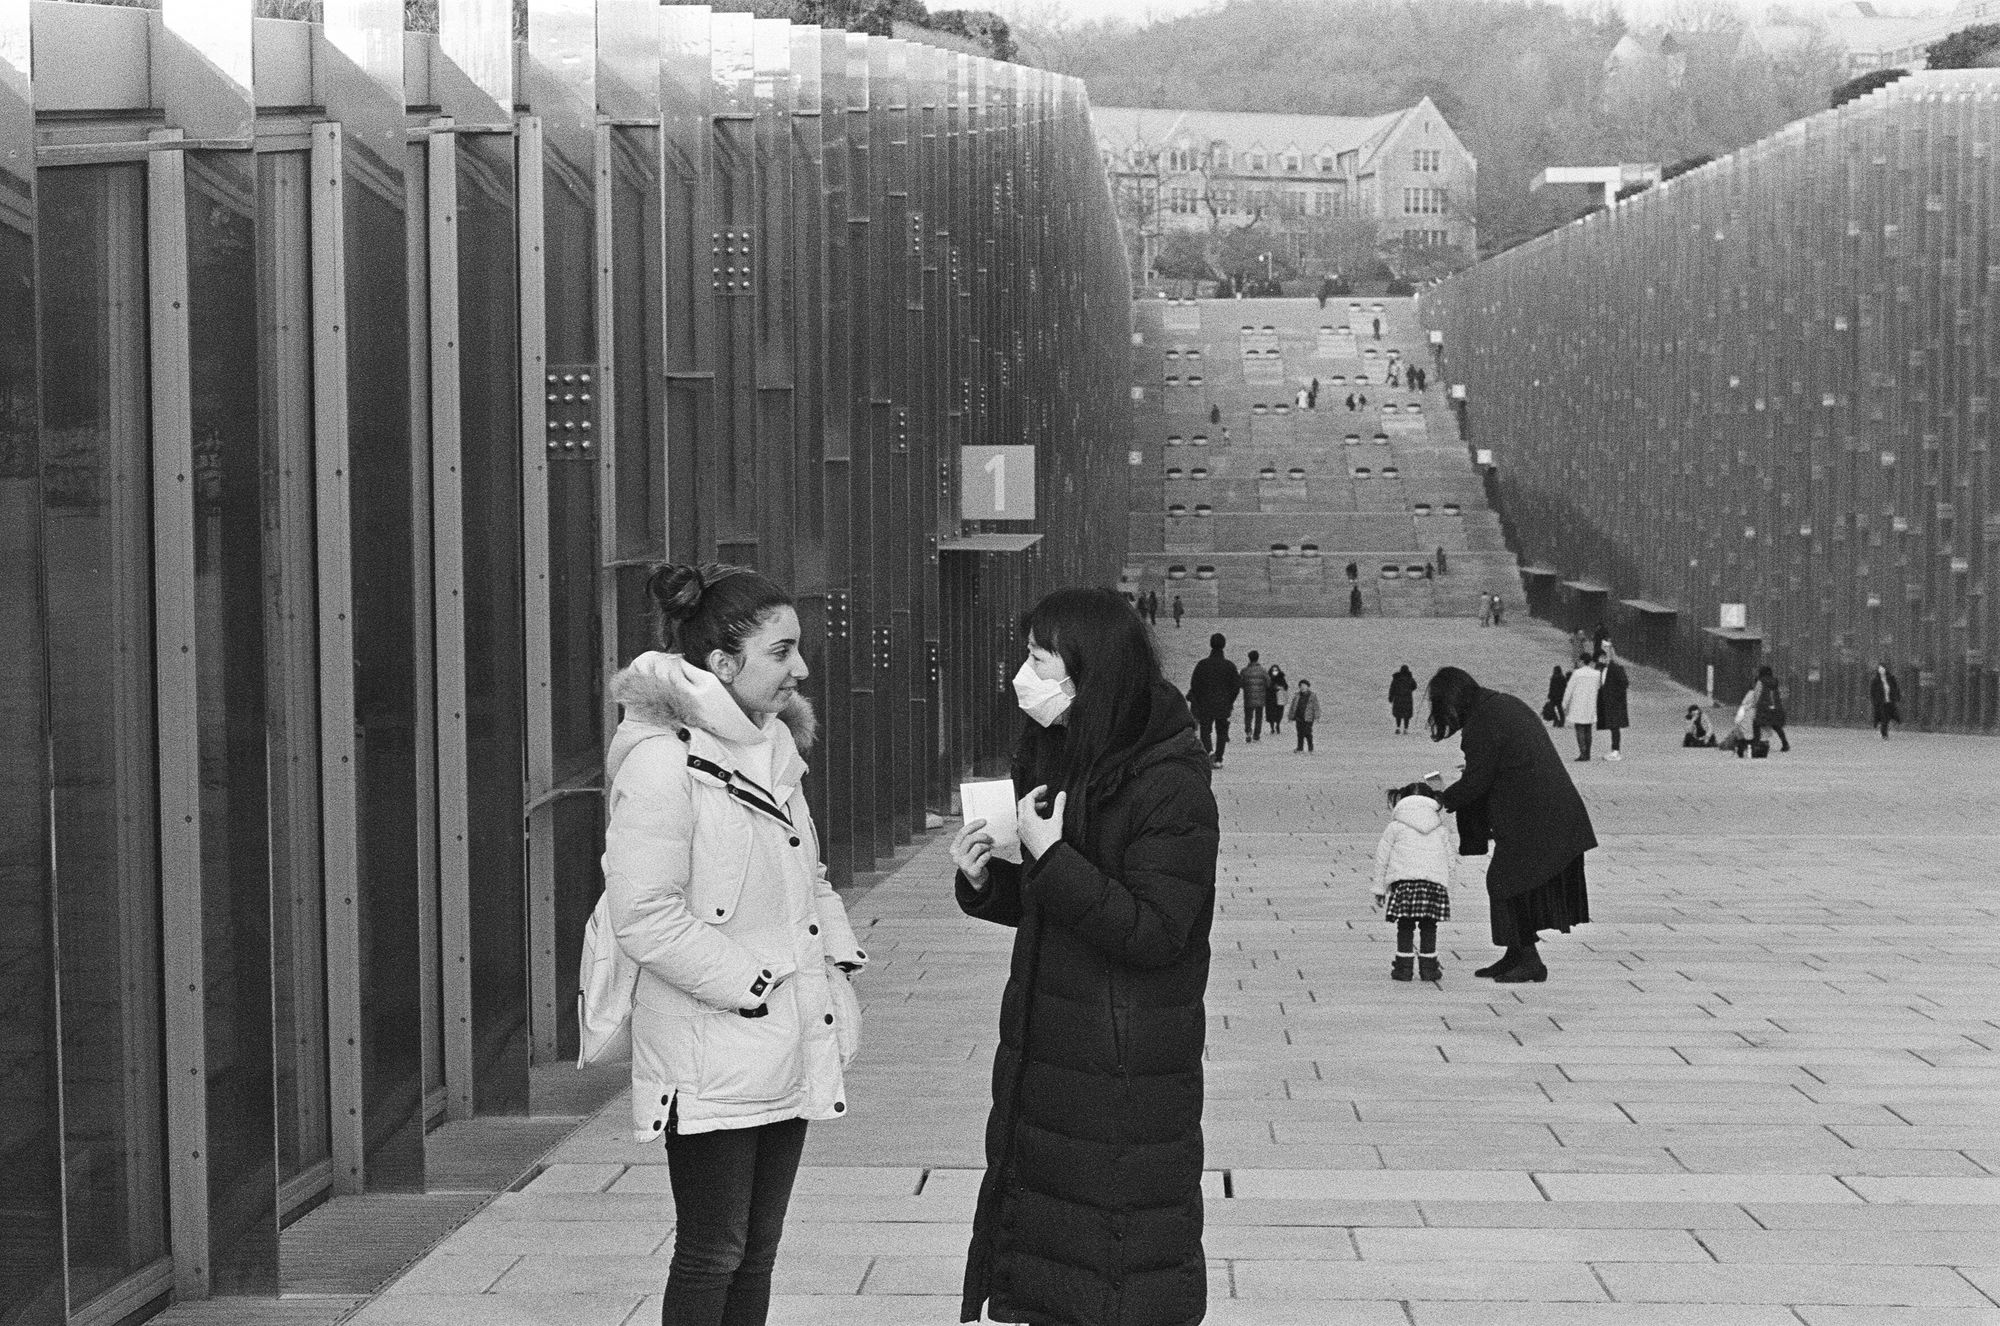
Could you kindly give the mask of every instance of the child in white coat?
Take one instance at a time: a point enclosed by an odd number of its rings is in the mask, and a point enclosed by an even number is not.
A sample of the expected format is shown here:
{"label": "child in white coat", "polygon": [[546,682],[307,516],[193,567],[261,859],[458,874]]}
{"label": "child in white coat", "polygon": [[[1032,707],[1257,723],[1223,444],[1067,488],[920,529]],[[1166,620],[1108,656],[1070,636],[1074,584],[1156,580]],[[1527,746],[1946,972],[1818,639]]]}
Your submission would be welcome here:
{"label": "child in white coat", "polygon": [[1420,782],[1388,790],[1391,819],[1377,844],[1373,905],[1397,924],[1398,943],[1391,974],[1393,980],[1411,981],[1413,964],[1424,981],[1440,981],[1442,970],[1436,955],[1436,923],[1450,919],[1449,889],[1455,852],[1448,823],[1431,787]]}

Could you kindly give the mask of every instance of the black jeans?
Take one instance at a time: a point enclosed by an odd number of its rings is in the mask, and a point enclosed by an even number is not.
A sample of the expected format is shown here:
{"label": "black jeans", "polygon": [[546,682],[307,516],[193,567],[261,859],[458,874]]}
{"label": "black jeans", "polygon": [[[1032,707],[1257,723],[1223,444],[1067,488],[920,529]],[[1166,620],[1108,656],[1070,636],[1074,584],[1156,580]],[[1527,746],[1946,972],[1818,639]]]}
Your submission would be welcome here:
{"label": "black jeans", "polygon": [[1297,741],[1295,752],[1302,751],[1309,752],[1314,749],[1313,742],[1314,722],[1294,719],[1294,727]]}
{"label": "black jeans", "polygon": [[662,1306],[662,1326],[763,1326],[768,1315],[773,1270],[788,1204],[806,1137],[807,1121],[797,1119],[755,1127],[687,1135],[669,1134],[665,1139],[677,1224],[672,1260]]}
{"label": "black jeans", "polygon": [[1222,761],[1228,743],[1232,718],[1226,713],[1220,718],[1202,718],[1198,720],[1200,740],[1205,750],[1210,751],[1217,762]]}
{"label": "black jeans", "polygon": [[1575,735],[1579,753],[1578,759],[1585,761],[1590,760],[1593,729],[1593,724],[1572,724]]}
{"label": "black jeans", "polygon": [[1243,707],[1243,718],[1246,739],[1254,741],[1261,738],[1264,717],[1264,706],[1262,702],[1253,702],[1245,700]]}

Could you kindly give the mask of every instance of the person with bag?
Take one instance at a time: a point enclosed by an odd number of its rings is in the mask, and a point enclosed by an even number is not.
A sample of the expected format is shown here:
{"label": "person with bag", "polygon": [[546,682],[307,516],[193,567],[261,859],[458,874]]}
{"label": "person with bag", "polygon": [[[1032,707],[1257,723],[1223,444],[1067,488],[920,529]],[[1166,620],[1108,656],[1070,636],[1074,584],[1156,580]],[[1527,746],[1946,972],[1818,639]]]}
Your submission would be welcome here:
{"label": "person with bag", "polygon": [[1388,696],[1396,733],[1400,735],[1407,733],[1414,710],[1414,699],[1417,689],[1417,682],[1408,665],[1404,663],[1392,676],[1388,692]]}
{"label": "person with bag", "polygon": [[1617,762],[1622,760],[1622,731],[1630,725],[1629,702],[1629,675],[1617,658],[1615,647],[1607,639],[1602,646],[1599,660],[1602,676],[1597,698],[1595,718],[1598,730],[1606,734],[1609,742],[1608,761]]}
{"label": "person with bag", "polygon": [[1545,703],[1541,711],[1542,717],[1554,727],[1563,727],[1564,721],[1561,710],[1566,691],[1569,674],[1559,665],[1553,665],[1547,687]]}
{"label": "person with bag", "polygon": [[847,979],[867,962],[821,862],[820,845],[801,787],[816,718],[797,688],[807,678],[797,613],[788,592],[752,569],[713,564],[660,566],[646,585],[661,618],[661,652],[645,652],[614,678],[611,690],[625,712],[608,750],[604,917],[632,971],[630,1036],[635,1133],[665,1145],[676,1214],[674,1248],[662,1305],[662,1326],[759,1326],[767,1319],[773,1267],[809,1120],[838,1118],[849,1110],[842,1071],[859,1044],[859,1006]]}
{"label": "person with bag", "polygon": [[1280,733],[1285,713],[1290,685],[1286,674],[1278,664],[1272,662],[1267,669],[1267,689],[1265,705],[1265,717],[1268,730],[1275,735]]}
{"label": "person with bag", "polygon": [[1014,684],[1027,721],[1012,757],[1022,863],[999,860],[984,819],[968,821],[951,843],[957,904],[971,917],[1016,929],[994,1061],[986,1159],[965,1270],[961,1317],[1056,1326],[1193,1326],[1204,1318],[1208,1274],[1203,1245],[1203,1052],[1219,826],[1209,764],[1185,701],[1164,679],[1152,639],[1112,590],[1072,588],[1048,594],[1025,618],[1029,656]]}

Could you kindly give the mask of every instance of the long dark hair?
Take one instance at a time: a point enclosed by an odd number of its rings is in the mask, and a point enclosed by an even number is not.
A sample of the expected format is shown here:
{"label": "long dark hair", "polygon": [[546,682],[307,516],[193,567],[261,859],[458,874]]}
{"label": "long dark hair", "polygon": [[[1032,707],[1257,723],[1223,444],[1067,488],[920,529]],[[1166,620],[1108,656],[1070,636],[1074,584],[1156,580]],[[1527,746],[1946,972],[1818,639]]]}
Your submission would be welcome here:
{"label": "long dark hair", "polygon": [[711,562],[699,564],[663,564],[655,568],[645,586],[657,613],[657,638],[662,649],[683,655],[690,664],[707,671],[709,655],[718,649],[731,656],[741,652],[744,640],[757,631],[773,610],[794,605],[790,593],[753,568]]}
{"label": "long dark hair", "polygon": [[1070,791],[1071,814],[1079,812],[1082,795],[1107,760],[1141,735],[1150,712],[1153,690],[1162,678],[1162,670],[1151,632],[1123,596],[1109,588],[1065,588],[1048,594],[1020,620],[1026,642],[1060,656],[1076,692],[1068,714],[1061,787]]}
{"label": "long dark hair", "polygon": [[1427,726],[1433,740],[1442,741],[1461,729],[1481,689],[1475,679],[1461,668],[1446,666],[1438,670],[1429,681],[1426,691],[1429,712]]}

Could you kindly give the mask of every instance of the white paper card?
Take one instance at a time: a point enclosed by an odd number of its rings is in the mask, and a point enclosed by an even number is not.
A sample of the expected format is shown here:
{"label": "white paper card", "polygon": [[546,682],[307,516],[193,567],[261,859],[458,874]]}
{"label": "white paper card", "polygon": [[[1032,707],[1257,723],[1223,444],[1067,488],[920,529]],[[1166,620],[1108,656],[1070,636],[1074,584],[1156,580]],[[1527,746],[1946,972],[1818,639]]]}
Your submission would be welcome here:
{"label": "white paper card", "polygon": [[1010,778],[961,783],[961,799],[964,821],[969,822],[979,819],[987,820],[985,831],[994,839],[994,857],[1017,865],[1022,862],[1014,787]]}

